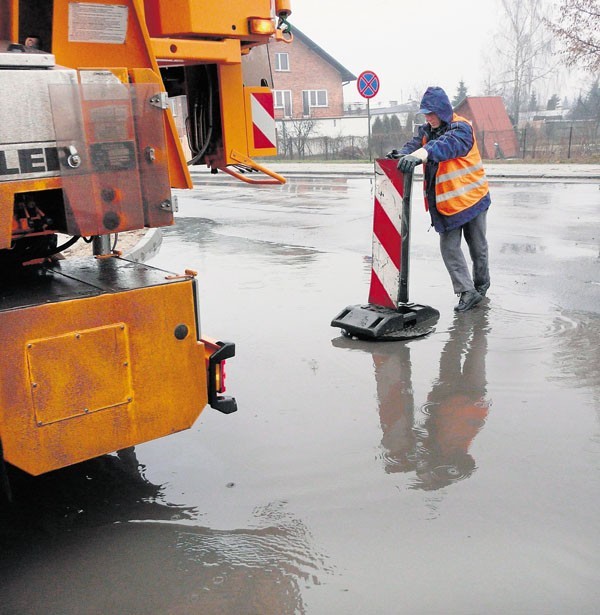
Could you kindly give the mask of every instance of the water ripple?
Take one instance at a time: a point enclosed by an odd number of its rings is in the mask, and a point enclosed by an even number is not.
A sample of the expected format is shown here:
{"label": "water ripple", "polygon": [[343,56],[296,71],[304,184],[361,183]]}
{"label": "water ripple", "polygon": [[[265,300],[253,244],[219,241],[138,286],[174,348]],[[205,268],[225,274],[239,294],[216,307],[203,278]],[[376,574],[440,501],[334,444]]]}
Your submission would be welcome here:
{"label": "water ripple", "polygon": [[326,562],[326,558],[313,549],[310,532],[303,522],[283,510],[280,504],[274,503],[258,510],[256,514],[261,524],[268,523],[266,527],[230,530],[183,531],[178,532],[177,549],[184,553],[188,560],[205,565],[212,565],[229,569],[242,568],[248,570],[258,570],[276,575],[319,584],[318,571],[332,572],[331,567]]}
{"label": "water ripple", "polygon": [[517,343],[519,352],[545,350],[554,346],[557,337],[576,328],[577,324],[573,319],[554,313],[540,313],[520,311],[499,307],[494,309],[494,318],[492,328],[495,339],[510,343],[511,351]]}

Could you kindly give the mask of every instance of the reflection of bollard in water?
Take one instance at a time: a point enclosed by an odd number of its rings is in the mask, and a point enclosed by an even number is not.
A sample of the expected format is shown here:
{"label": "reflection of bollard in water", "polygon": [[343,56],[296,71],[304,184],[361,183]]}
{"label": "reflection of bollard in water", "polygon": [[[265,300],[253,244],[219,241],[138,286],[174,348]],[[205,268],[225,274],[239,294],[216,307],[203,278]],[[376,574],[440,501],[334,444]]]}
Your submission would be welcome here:
{"label": "reflection of bollard in water", "polygon": [[343,333],[363,339],[378,340],[395,340],[423,336],[432,331],[439,318],[439,312],[432,307],[409,302],[408,288],[410,252],[410,205],[412,189],[412,173],[404,174],[397,170],[395,160],[382,159],[375,161],[375,192],[371,280],[368,304],[348,306],[333,319],[332,326],[341,328]]}
{"label": "reflection of bollard in water", "polygon": [[483,310],[476,314],[456,318],[440,357],[439,375],[421,408],[415,408],[410,351],[409,345],[379,346],[372,352],[377,383],[384,466],[387,473],[414,472],[416,478],[411,486],[416,489],[435,490],[466,478],[474,472],[476,464],[469,450],[473,440],[484,424],[490,408],[486,398],[486,386],[485,361],[487,349],[487,311]]}
{"label": "reflection of bollard in water", "polygon": [[386,473],[411,472],[416,470],[416,436],[414,428],[415,416],[415,405],[412,381],[412,368],[409,344],[379,346],[372,353],[376,380],[379,415],[382,434],[383,461]]}

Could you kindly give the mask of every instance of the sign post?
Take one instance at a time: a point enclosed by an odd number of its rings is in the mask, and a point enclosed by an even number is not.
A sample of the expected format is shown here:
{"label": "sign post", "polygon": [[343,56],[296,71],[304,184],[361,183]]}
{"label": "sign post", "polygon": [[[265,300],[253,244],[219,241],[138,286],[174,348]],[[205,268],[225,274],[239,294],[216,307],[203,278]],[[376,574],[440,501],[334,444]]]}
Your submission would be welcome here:
{"label": "sign post", "polygon": [[379,91],[380,84],[378,76],[372,70],[364,70],[359,76],[357,80],[357,86],[359,94],[363,97],[367,99],[368,127],[368,141],[369,161],[372,161],[371,140],[371,124],[370,103],[370,99],[374,97]]}

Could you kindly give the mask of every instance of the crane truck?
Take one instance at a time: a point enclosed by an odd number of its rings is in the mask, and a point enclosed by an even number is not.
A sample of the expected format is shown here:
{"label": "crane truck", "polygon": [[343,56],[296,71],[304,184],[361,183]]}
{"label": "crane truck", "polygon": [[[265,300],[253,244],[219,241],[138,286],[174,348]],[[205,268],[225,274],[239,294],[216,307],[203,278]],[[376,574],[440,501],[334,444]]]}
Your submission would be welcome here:
{"label": "crane truck", "polygon": [[[114,249],[116,234],[174,224],[173,189],[193,188],[189,165],[201,164],[253,183],[278,183],[286,180],[253,159],[276,154],[272,86],[265,62],[250,62],[259,49],[264,57],[268,42],[290,42],[288,0],[0,0],[0,319],[2,374],[0,378],[0,484],[7,490],[6,463],[35,476],[189,428],[207,405],[228,414],[236,410],[236,399],[224,395],[224,361],[235,355],[235,344],[206,337],[200,330],[198,287],[194,271],[166,272],[126,257]],[[175,122],[172,102],[185,101],[184,138]],[[67,258],[62,254],[78,240],[90,245],[84,256]]]}

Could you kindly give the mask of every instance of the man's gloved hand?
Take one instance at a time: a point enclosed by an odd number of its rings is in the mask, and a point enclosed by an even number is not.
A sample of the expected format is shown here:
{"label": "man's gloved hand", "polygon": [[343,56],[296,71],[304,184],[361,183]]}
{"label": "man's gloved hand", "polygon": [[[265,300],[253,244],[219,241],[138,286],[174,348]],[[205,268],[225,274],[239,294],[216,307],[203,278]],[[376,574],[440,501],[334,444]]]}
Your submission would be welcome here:
{"label": "man's gloved hand", "polygon": [[384,157],[387,159],[399,159],[401,156],[397,149],[393,149]]}
{"label": "man's gloved hand", "polygon": [[397,167],[401,172],[406,173],[412,172],[416,166],[423,163],[427,160],[428,156],[428,151],[424,148],[419,148],[411,154],[400,157]]}
{"label": "man's gloved hand", "polygon": [[405,155],[399,159],[397,167],[401,172],[406,173],[412,172],[417,165],[422,164],[422,160],[412,155]]}

